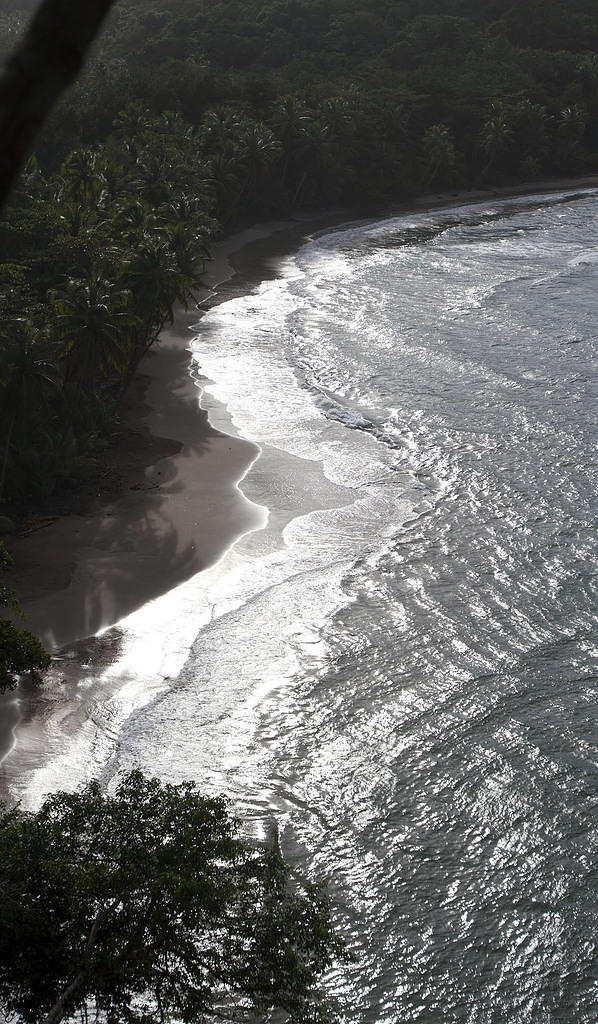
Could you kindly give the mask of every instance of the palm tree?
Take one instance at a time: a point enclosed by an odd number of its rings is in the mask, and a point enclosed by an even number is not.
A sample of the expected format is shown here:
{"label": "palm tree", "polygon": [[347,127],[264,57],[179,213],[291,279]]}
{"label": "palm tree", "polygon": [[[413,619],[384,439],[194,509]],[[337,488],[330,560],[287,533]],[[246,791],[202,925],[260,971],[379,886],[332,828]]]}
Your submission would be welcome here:
{"label": "palm tree", "polygon": [[186,279],[177,263],[177,259],[167,239],[147,236],[137,245],[123,265],[122,284],[133,296],[134,307],[141,327],[137,333],[134,350],[134,361],[135,365],[151,345],[166,322],[173,322],[173,305],[177,300],[184,301],[187,293]]}
{"label": "palm tree", "polygon": [[581,141],[585,132],[588,120],[587,112],[577,103],[561,110],[557,119],[557,127],[559,146],[559,154],[562,164],[566,167],[573,158],[578,154]]}
{"label": "palm tree", "polygon": [[219,106],[207,112],[203,119],[200,132],[200,136],[203,148],[209,155],[220,152],[225,152],[236,149],[239,139],[243,133],[242,120],[236,111],[225,106]]}
{"label": "palm tree", "polygon": [[242,139],[242,162],[245,173],[245,186],[241,194],[249,193],[250,198],[256,191],[259,182],[263,190],[267,189],[273,166],[278,162],[282,152],[281,145],[272,132],[263,122],[248,121],[244,128]]}
{"label": "palm tree", "polygon": [[193,180],[193,193],[181,192],[159,210],[160,216],[170,223],[184,222],[195,230],[210,237],[216,232],[218,226],[216,221],[211,218],[206,211],[211,209],[213,205],[213,183],[209,175],[209,169],[201,166],[201,178]]}
{"label": "palm tree", "polygon": [[174,258],[175,263],[179,278],[177,299],[186,305],[187,300],[192,294],[192,288],[199,283],[201,276],[205,272],[206,259],[209,259],[209,252],[205,239],[191,223],[181,220],[166,226],[163,230],[163,235]]}
{"label": "palm tree", "polygon": [[93,149],[87,148],[72,151],[62,166],[61,173],[66,193],[69,197],[88,204],[95,204],[104,187],[104,182],[101,172],[97,154]]}
{"label": "palm tree", "polygon": [[549,144],[547,129],[551,120],[544,106],[534,103],[528,98],[523,98],[512,109],[512,116],[515,138],[515,146],[521,163],[525,162],[536,167],[536,173],[542,170],[542,163],[549,150]]}
{"label": "palm tree", "polygon": [[77,201],[68,200],[60,205],[60,219],[67,235],[73,238],[79,238],[85,235],[92,235],[97,227],[98,220],[95,208]]}
{"label": "palm tree", "polygon": [[102,188],[96,202],[97,208],[105,213],[109,214],[113,204],[132,192],[132,176],[129,165],[129,155],[124,147],[117,145],[111,140],[111,145],[100,150],[96,166],[101,179]]}
{"label": "palm tree", "polygon": [[496,160],[508,147],[512,140],[513,132],[508,122],[505,110],[501,104],[495,103],[490,106],[489,116],[483,124],[480,135],[481,146],[487,157],[487,163],[480,174],[480,178],[486,177]]}
{"label": "palm tree", "polygon": [[224,224],[233,219],[237,211],[244,186],[243,169],[239,152],[221,151],[215,153],[210,160],[210,169],[216,201],[216,217]]}
{"label": "palm tree", "polygon": [[15,320],[3,326],[0,336],[0,421],[5,438],[0,473],[0,502],[3,498],[9,457],[15,434],[19,426],[29,428],[36,413],[45,406],[52,391],[57,389],[59,376],[56,366],[48,357],[47,339],[27,320]]}
{"label": "palm tree", "polygon": [[43,198],[47,190],[47,183],[41,170],[37,157],[33,153],[26,162],[17,182],[15,190],[16,194],[32,199],[39,199]]}
{"label": "palm tree", "polygon": [[596,88],[598,81],[598,54],[589,52],[580,56],[577,62],[576,70],[581,81],[588,99],[595,96]]}
{"label": "palm tree", "polygon": [[331,164],[332,153],[328,127],[318,120],[311,120],[302,140],[301,154],[298,163],[301,170],[301,176],[291,199],[292,207],[299,206],[309,180],[313,181],[316,191],[319,192],[319,181],[326,173]]}
{"label": "palm tree", "polygon": [[320,105],[318,109],[318,118],[327,128],[330,137],[340,140],[350,134],[354,126],[354,109],[346,96],[327,98]]}
{"label": "palm tree", "polygon": [[141,102],[137,101],[133,101],[119,114],[114,123],[114,134],[118,138],[127,146],[135,147],[136,140],[142,137],[144,132],[151,125],[151,115]]}
{"label": "palm tree", "polygon": [[153,207],[168,202],[174,194],[175,178],[173,171],[173,153],[164,152],[161,146],[146,145],[139,153],[135,166],[135,171],[139,190],[143,199]]}
{"label": "palm tree", "polygon": [[66,364],[65,387],[74,382],[76,399],[86,392],[95,399],[98,374],[106,375],[113,369],[123,374],[127,365],[132,332],[138,322],[131,309],[131,296],[126,290],[109,282],[97,268],[93,268],[87,277],[70,279],[63,290],[57,290],[50,294],[55,314],[55,323],[61,342],[61,357]]}
{"label": "palm tree", "polygon": [[163,112],[151,125],[153,131],[163,135],[169,140],[176,138],[179,146],[179,151],[184,148],[192,147],[196,146],[196,130],[184,120],[180,113],[176,112]]}
{"label": "palm tree", "polygon": [[428,180],[433,181],[440,176],[444,176],[454,168],[456,160],[454,145],[450,131],[446,125],[440,124],[435,124],[428,129],[424,136],[423,143],[428,165]]}
{"label": "palm tree", "polygon": [[150,234],[159,225],[159,217],[151,206],[138,198],[132,197],[126,197],[115,204],[112,219],[113,225],[118,233],[119,238],[131,241]]}
{"label": "palm tree", "polygon": [[272,123],[283,146],[284,156],[282,175],[283,183],[286,183],[290,168],[295,164],[306,140],[310,125],[313,119],[313,114],[302,101],[292,96],[287,96],[280,99],[275,105],[272,118]]}

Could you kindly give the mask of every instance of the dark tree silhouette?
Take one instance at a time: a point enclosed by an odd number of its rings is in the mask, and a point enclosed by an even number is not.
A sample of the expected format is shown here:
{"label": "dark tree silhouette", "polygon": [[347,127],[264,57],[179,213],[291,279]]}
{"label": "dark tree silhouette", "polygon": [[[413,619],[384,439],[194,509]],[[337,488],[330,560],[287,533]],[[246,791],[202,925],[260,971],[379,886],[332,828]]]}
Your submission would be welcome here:
{"label": "dark tree silhouette", "polygon": [[4,202],[40,127],[63,90],[74,81],[83,65],[85,56],[114,0],[44,0],[35,14],[22,40],[8,61],[0,80],[0,205]]}

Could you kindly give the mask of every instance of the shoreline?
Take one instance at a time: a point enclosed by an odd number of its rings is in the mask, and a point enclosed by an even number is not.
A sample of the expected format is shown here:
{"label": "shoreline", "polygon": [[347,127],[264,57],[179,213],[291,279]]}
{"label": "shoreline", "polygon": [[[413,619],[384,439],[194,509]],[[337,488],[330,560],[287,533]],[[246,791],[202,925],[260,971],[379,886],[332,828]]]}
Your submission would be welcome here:
{"label": "shoreline", "polygon": [[[215,244],[197,305],[186,311],[178,309],[172,327],[167,327],[138,370],[122,410],[121,436],[105,458],[113,478],[107,494],[99,490],[84,511],[57,516],[23,534],[2,536],[15,561],[6,583],[17,592],[28,626],[53,650],[110,626],[136,607],[208,565],[228,546],[224,537],[204,538],[203,553],[198,553],[191,525],[200,529],[201,506],[192,525],[187,510],[161,507],[157,535],[167,533],[169,516],[173,533],[182,525],[188,541],[188,550],[177,547],[177,566],[160,557],[157,548],[132,535],[131,523],[150,517],[162,494],[171,500],[176,487],[190,485],[180,467],[183,451],[195,445],[196,459],[219,445],[223,432],[212,425],[197,399],[199,386],[192,378],[191,330],[207,310],[277,276],[279,260],[294,252],[307,236],[351,223],[489,200],[598,187],[598,175],[562,181],[546,181],[491,189],[435,193],[415,199],[390,210],[362,213],[345,210],[287,220],[267,222],[236,233]],[[116,594],[116,583],[121,590],[122,579],[103,583],[110,595],[93,608],[87,604],[86,618],[79,609],[69,624],[76,602],[69,600],[70,610],[56,608],[56,596],[76,586],[79,599],[110,567],[109,563],[122,553],[137,551],[142,560],[161,560],[161,583],[152,587],[147,579],[138,596]],[[231,476],[240,472],[233,486],[246,474],[236,466],[258,456],[257,446],[238,454],[234,449],[239,440],[228,423],[234,443],[224,452]],[[81,557],[93,549],[103,553],[97,572],[80,570]],[[243,508],[229,522],[232,544],[235,538],[234,518],[239,519],[239,534],[243,534]],[[220,450],[216,478],[225,477]],[[63,620],[54,628],[46,623],[59,619]],[[214,478],[207,472],[201,474],[212,482]]]}
{"label": "shoreline", "polygon": [[[190,346],[194,326],[208,308],[233,296],[230,284],[237,274],[228,258],[238,249],[294,228],[294,224],[276,222],[243,231],[216,245],[198,307],[176,311],[173,325],[162,330],[159,341],[142,361],[122,410],[122,435],[105,461],[121,485],[96,495],[85,512],[60,515],[24,534],[8,535],[4,541],[15,562],[8,581],[19,597],[26,624],[52,652],[106,629],[147,602],[214,563],[237,538],[257,525],[256,515],[237,487],[259,453],[259,446],[236,436],[230,423],[230,434],[213,427],[200,403],[200,384],[195,380]],[[245,291],[248,286],[244,283],[234,291]]]}
{"label": "shoreline", "polygon": [[[0,695],[0,798],[10,799],[10,772],[5,766],[15,748],[19,730],[19,764],[39,760],[51,716],[59,722],[78,718],[88,699],[86,676],[91,668],[101,672],[119,657],[122,635],[116,623],[198,574],[217,564],[242,537],[266,525],[267,511],[247,498],[239,486],[261,451],[259,445],[239,437],[225,409],[218,411],[219,427],[213,426],[200,403],[200,384],[191,347],[193,328],[208,309],[251,289],[261,280],[276,275],[275,263],[281,256],[294,251],[309,227],[340,223],[345,217],[334,213],[316,219],[268,222],[242,231],[216,244],[195,305],[176,313],[175,320],[141,364],[122,412],[124,442],[116,446],[108,461],[122,483],[117,492],[97,496],[83,514],[64,514],[25,535],[5,536],[6,546],[16,562],[7,581],[19,598],[25,617],[24,625],[39,636],[56,659],[41,690],[24,681],[16,690]],[[239,272],[235,254],[256,245],[271,255],[271,265],[243,260],[244,273]],[[112,684],[98,689],[106,694],[112,692]]]}
{"label": "shoreline", "polygon": [[51,652],[104,629],[189,576],[213,563],[236,535],[254,527],[257,520],[236,486],[260,451],[255,444],[219,432],[209,424],[206,412],[200,408],[198,390],[189,369],[188,330],[197,313],[179,311],[172,327],[163,332],[159,346],[142,364],[140,381],[142,396],[136,396],[124,414],[131,427],[124,447],[115,453],[114,462],[122,473],[122,486],[116,496],[99,496],[86,514],[61,516],[25,537],[12,537],[7,546],[18,567],[10,579],[19,596],[27,625]]}
{"label": "shoreline", "polygon": [[[55,652],[71,647],[65,680],[74,694],[81,677],[75,666],[108,663],[118,649],[118,621],[216,562],[244,535],[262,527],[268,515],[245,496],[238,486],[260,454],[259,446],[238,436],[225,410],[217,429],[200,406],[190,353],[191,329],[206,310],[277,276],[281,260],[295,251],[307,236],[347,224],[472,203],[598,187],[598,176],[564,181],[532,183],[522,187],[427,195],[389,211],[360,215],[346,209],[289,221],[269,222],[240,232],[217,244],[202,285],[204,293],[195,309],[181,311],[142,364],[123,412],[126,442],[115,450],[114,463],[123,485],[116,495],[99,496],[84,515],[66,515],[26,536],[5,538],[17,565],[8,580],[21,600],[27,624]],[[36,717],[39,692],[26,685],[0,699],[0,763],[11,753],[17,726]],[[93,636],[101,630],[109,631],[101,638]],[[65,700],[64,689],[55,699]]]}

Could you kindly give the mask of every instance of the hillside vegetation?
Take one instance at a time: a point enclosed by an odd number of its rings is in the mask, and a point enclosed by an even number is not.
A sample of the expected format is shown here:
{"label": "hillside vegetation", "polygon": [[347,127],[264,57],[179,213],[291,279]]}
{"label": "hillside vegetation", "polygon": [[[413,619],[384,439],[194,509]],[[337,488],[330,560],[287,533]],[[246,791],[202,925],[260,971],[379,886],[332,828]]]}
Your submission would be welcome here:
{"label": "hillside vegetation", "polygon": [[[174,303],[189,301],[202,272],[210,240],[240,225],[297,210],[344,206],[379,209],[426,190],[499,184],[594,171],[598,146],[598,14],[588,0],[514,0],[250,0],[171,0],[167,3],[120,0],[84,74],[48,123],[0,227],[0,499],[13,508],[48,503],[91,471],[117,420],[118,404],[140,360],[171,316]],[[0,52],[10,52],[26,14],[5,0],[0,18]]]}

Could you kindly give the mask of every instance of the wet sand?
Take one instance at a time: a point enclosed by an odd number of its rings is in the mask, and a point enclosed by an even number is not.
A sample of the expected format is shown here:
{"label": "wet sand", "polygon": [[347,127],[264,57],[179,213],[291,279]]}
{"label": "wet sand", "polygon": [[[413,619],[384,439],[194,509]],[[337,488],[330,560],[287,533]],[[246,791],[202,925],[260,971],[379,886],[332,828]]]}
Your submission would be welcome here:
{"label": "wet sand", "polygon": [[[260,453],[259,447],[237,436],[225,416],[217,431],[199,405],[199,389],[192,372],[188,346],[201,312],[194,308],[180,313],[143,363],[122,416],[127,437],[114,454],[114,465],[123,482],[120,494],[99,496],[85,515],[65,516],[25,537],[6,538],[17,567],[10,580],[20,597],[28,627],[38,634],[52,652],[60,652],[70,668],[63,681],[74,690],[78,684],[77,665],[106,664],[118,649],[118,629],[112,629],[95,639],[95,634],[216,562],[238,537],[263,525],[264,513],[246,499],[238,485]],[[357,217],[349,211],[335,211],[324,217],[270,223],[244,231],[217,245],[200,298],[200,309],[250,290],[261,281],[276,276],[281,258],[295,251],[306,236]],[[566,182],[541,182],[523,187],[431,195],[410,203],[408,209],[435,208],[497,197],[596,186],[596,177]],[[23,685],[16,701],[13,693],[0,699],[0,763],[13,747],[16,726],[35,718],[38,701],[36,692]],[[404,212],[398,208],[393,211],[368,211],[364,220]],[[31,750],[32,759],[43,752]],[[65,700],[64,690],[56,699]]]}
{"label": "wet sand", "polygon": [[6,767],[18,737],[20,767],[44,757],[50,718],[69,723],[67,731],[75,730],[80,717],[81,681],[92,670],[100,671],[119,657],[121,636],[116,622],[216,563],[238,538],[264,525],[268,514],[245,497],[239,485],[261,451],[257,445],[238,437],[225,409],[211,412],[221,430],[212,425],[200,403],[200,380],[190,352],[193,330],[205,309],[251,289],[261,281],[276,276],[281,256],[294,252],[308,232],[341,222],[347,216],[334,212],[323,217],[262,224],[238,233],[213,247],[213,258],[196,296],[199,305],[177,312],[174,322],[143,361],[122,410],[123,439],[108,456],[112,474],[122,482],[116,493],[99,493],[83,515],[65,515],[24,536],[3,537],[16,565],[8,580],[20,598],[26,626],[38,635],[56,659],[42,693],[25,682],[17,691],[0,696],[0,780],[0,796],[8,797]]}
{"label": "wet sand", "polygon": [[[189,346],[202,309],[248,291],[261,281],[277,276],[280,259],[296,250],[306,236],[350,220],[351,211],[336,211],[324,216],[264,224],[239,233],[217,245],[199,296],[199,308],[178,311],[173,326],[163,331],[158,343],[144,360],[122,413],[125,438],[109,460],[123,484],[117,495],[99,493],[86,514],[63,516],[24,537],[3,537],[16,565],[9,580],[19,597],[28,625],[52,651],[105,628],[214,562],[239,535],[256,526],[255,514],[237,486],[259,453],[258,446],[214,428],[199,405],[199,387],[192,374]],[[524,187],[437,194],[410,202],[410,210],[531,192],[597,185],[598,179],[589,177],[569,182],[544,182]]]}
{"label": "wet sand", "polygon": [[[143,362],[122,413],[125,438],[108,460],[123,483],[117,495],[98,495],[86,514],[61,516],[26,536],[4,538],[16,566],[9,579],[20,599],[26,624],[52,652],[108,627],[137,608],[215,562],[236,538],[258,524],[255,511],[237,486],[259,453],[257,445],[213,428],[200,404],[200,388],[192,370],[189,346],[202,309],[233,294],[216,290],[235,273],[227,258],[235,248],[260,240],[280,228],[285,237],[289,232],[285,223],[248,230],[217,246],[198,309],[181,310]],[[237,291],[248,288],[245,278],[235,286]]]}
{"label": "wet sand", "polygon": [[[84,516],[65,516],[26,537],[13,539],[8,546],[17,566],[14,583],[20,597],[27,625],[51,651],[103,629],[217,559],[234,537],[255,525],[253,512],[236,486],[259,452],[256,445],[213,431],[199,405],[199,392],[189,372],[187,323],[198,315],[181,313],[141,369],[145,379],[144,407],[129,406],[128,417],[142,413],[148,442],[145,457],[149,462],[142,469],[136,464],[124,481],[122,494],[107,502],[97,501],[94,509]],[[142,447],[145,435],[136,434]]]}

